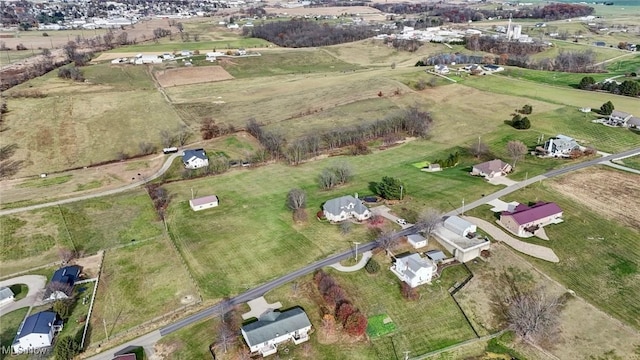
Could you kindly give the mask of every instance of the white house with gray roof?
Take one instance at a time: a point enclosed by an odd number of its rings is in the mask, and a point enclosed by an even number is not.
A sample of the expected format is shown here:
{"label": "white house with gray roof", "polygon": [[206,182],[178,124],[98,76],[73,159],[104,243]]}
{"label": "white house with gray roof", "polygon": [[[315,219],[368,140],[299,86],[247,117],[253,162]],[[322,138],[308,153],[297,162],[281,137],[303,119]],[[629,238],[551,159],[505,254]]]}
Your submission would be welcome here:
{"label": "white house with gray roof", "polygon": [[543,147],[544,150],[547,155],[553,157],[568,157],[572,150],[580,150],[580,145],[572,138],[567,136],[561,135],[556,136],[556,137],[548,139],[545,143]]}
{"label": "white house with gray roof", "polygon": [[353,218],[359,221],[363,221],[371,217],[371,213],[367,207],[358,199],[350,195],[349,195],[329,200],[323,205],[323,211],[326,218],[333,222],[338,222]]}
{"label": "white house with gray roof", "polygon": [[447,251],[453,255],[456,260],[463,263],[472,260],[480,255],[482,251],[490,249],[490,243],[488,239],[476,233],[477,226],[457,216],[449,216],[442,224],[438,226],[434,232],[435,238]]}
{"label": "white house with gray roof", "polygon": [[428,242],[426,238],[418,234],[412,234],[407,236],[407,242],[411,245],[416,249],[421,248],[426,246]]}
{"label": "white house with gray roof", "polygon": [[0,306],[11,303],[14,301],[14,294],[10,288],[8,287],[0,287]]}
{"label": "white house with gray roof", "polygon": [[204,150],[205,149],[190,149],[188,150],[184,150],[182,158],[183,163],[186,169],[195,169],[202,168],[208,166],[209,162],[208,158]]}
{"label": "white house with gray roof", "polygon": [[392,265],[390,269],[400,280],[405,282],[413,288],[426,283],[430,283],[437,270],[437,266],[430,260],[426,258],[422,258],[417,252],[413,254],[397,258],[396,259],[394,265]]}
{"label": "white house with gray roof", "polygon": [[277,353],[277,346],[285,342],[291,341],[296,345],[304,342],[309,339],[308,333],[311,329],[311,324],[309,319],[303,309],[296,307],[282,312],[276,311],[270,311],[263,315],[256,321],[248,324],[241,327],[241,333],[252,353],[259,353],[264,357]]}

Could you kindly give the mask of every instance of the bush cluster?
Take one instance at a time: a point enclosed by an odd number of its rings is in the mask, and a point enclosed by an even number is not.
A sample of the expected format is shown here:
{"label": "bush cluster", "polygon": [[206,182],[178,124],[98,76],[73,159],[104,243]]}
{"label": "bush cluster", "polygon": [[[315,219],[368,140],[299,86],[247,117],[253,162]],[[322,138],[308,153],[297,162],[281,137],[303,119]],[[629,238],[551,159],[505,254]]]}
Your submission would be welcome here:
{"label": "bush cluster", "polygon": [[316,286],[328,306],[334,309],[335,318],[343,325],[343,329],[350,335],[355,336],[359,336],[365,333],[367,325],[367,319],[365,315],[356,308],[348,298],[346,293],[333,278],[322,270],[318,270],[314,275],[313,279]]}

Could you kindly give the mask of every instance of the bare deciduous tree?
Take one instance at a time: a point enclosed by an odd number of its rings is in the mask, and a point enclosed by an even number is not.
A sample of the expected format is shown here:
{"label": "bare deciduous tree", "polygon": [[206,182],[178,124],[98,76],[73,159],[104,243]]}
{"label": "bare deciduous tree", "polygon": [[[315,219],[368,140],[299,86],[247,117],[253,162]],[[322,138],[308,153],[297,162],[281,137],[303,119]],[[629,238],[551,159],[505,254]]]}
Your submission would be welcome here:
{"label": "bare deciduous tree", "polygon": [[191,132],[190,128],[186,125],[182,124],[178,128],[176,132],[176,139],[178,142],[179,146],[184,146],[186,143],[192,132]]}
{"label": "bare deciduous tree", "polygon": [[175,136],[168,130],[162,130],[160,133],[161,142],[163,147],[167,148],[172,146],[175,140]]}
{"label": "bare deciduous tree", "polygon": [[139,148],[142,155],[146,155],[154,153],[156,150],[155,144],[154,146],[153,144],[146,142],[140,142],[139,144]]}
{"label": "bare deciduous tree", "polygon": [[508,142],[506,148],[508,156],[513,160],[512,167],[515,168],[518,160],[522,159],[527,152],[528,151],[527,147],[522,141],[513,140]]}
{"label": "bare deciduous tree", "polygon": [[335,173],[331,171],[328,169],[324,169],[320,175],[319,178],[319,183],[321,188],[327,190],[325,189],[330,189],[334,187],[338,184],[337,179]]}
{"label": "bare deciduous tree", "polygon": [[67,248],[61,247],[58,249],[58,253],[59,257],[63,264],[66,264],[70,261],[74,259],[77,255],[76,251]]}
{"label": "bare deciduous tree", "polygon": [[427,209],[420,214],[416,222],[415,226],[420,232],[424,233],[427,238],[429,238],[433,232],[434,232],[438,225],[442,223],[443,219],[443,214],[437,210],[431,208]]}
{"label": "bare deciduous tree", "polygon": [[385,250],[387,253],[394,248],[397,244],[399,240],[399,237],[397,237],[395,231],[390,231],[392,232],[386,232],[381,234],[376,240],[377,246]]}
{"label": "bare deciduous tree", "polygon": [[510,327],[514,332],[525,340],[535,343],[540,343],[552,339],[557,335],[559,324],[559,316],[563,303],[562,299],[557,297],[552,297],[545,293],[544,288],[537,288],[533,290],[514,294],[510,297],[507,312],[507,319]]}
{"label": "bare deciduous tree", "polygon": [[53,294],[56,299],[64,299],[64,296],[69,297],[73,296],[73,286],[67,283],[57,282],[59,281],[55,281],[49,283],[46,287],[44,297],[47,298]]}
{"label": "bare deciduous tree", "polygon": [[294,210],[306,207],[306,193],[300,189],[295,188],[290,190],[287,196],[287,205],[289,209]]}

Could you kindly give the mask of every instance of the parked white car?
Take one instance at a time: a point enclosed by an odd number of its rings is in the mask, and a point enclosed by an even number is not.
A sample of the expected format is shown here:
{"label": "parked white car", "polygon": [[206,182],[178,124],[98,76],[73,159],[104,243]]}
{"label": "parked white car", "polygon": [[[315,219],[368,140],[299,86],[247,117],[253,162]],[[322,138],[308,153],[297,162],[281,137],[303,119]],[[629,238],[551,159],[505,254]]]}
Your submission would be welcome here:
{"label": "parked white car", "polygon": [[396,222],[401,225],[406,225],[407,223],[405,219],[399,218],[401,219],[397,219]]}

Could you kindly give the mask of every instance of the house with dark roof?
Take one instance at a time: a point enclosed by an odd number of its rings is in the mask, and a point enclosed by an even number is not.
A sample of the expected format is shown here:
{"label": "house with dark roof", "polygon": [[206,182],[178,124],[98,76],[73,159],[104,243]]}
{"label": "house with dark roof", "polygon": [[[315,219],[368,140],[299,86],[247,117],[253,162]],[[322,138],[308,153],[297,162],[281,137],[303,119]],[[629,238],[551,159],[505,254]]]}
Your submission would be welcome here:
{"label": "house with dark roof", "polygon": [[543,149],[546,155],[552,157],[569,157],[570,153],[574,150],[579,150],[580,146],[573,138],[566,136],[562,135],[558,135],[558,136],[548,139],[543,146]]}
{"label": "house with dark roof", "polygon": [[190,206],[193,211],[198,211],[218,206],[219,202],[218,197],[215,195],[206,196],[189,200]]}
{"label": "house with dark roof", "polygon": [[491,179],[496,177],[505,176],[512,171],[512,166],[509,164],[499,159],[495,159],[480,164],[474,165],[470,174],[476,176],[481,176],[487,179]]}
{"label": "house with dark roof", "polygon": [[396,258],[394,263],[390,269],[401,281],[403,281],[413,288],[423,284],[431,283],[432,279],[437,272],[437,266],[430,260],[426,258],[422,258],[417,252],[406,256]]}
{"label": "house with dark roof", "polygon": [[632,129],[640,129],[640,117],[631,116],[626,122],[626,126]]}
{"label": "house with dark roof", "polygon": [[18,330],[12,346],[12,351],[17,354],[20,354],[37,349],[48,347],[52,345],[55,333],[60,331],[63,326],[61,321],[57,319],[56,313],[51,311],[46,311],[31,315],[24,320]]}
{"label": "house with dark roof", "polygon": [[204,150],[205,149],[189,149],[183,151],[182,159],[184,166],[188,169],[195,169],[202,168],[208,166],[209,162],[208,158]]}
{"label": "house with dark roof", "polygon": [[72,265],[61,268],[55,271],[50,281],[45,290],[43,300],[47,301],[51,301],[68,298],[71,294],[76,281],[79,279],[81,272],[81,267],[77,265]]}
{"label": "house with dark roof", "polygon": [[338,222],[353,218],[359,221],[365,220],[371,217],[371,213],[367,207],[363,204],[361,200],[350,195],[342,196],[342,197],[329,200],[323,205],[323,211],[326,218],[333,222]]}
{"label": "house with dark roof", "polygon": [[0,287],[0,306],[10,303],[14,302],[14,294],[12,290],[8,287]]}
{"label": "house with dark roof", "polygon": [[290,341],[297,345],[306,341],[309,339],[308,333],[311,329],[311,323],[306,313],[300,307],[296,307],[282,312],[276,310],[265,313],[256,321],[242,326],[241,331],[243,337],[249,347],[251,352],[261,354],[262,357],[277,353],[277,345]]}
{"label": "house with dark roof", "polygon": [[558,223],[562,222],[563,211],[558,205],[552,202],[539,202],[531,206],[523,204],[518,205],[511,211],[503,211],[500,216],[500,224],[505,228],[514,234],[521,237],[528,237],[533,236],[538,229],[550,224]]}

